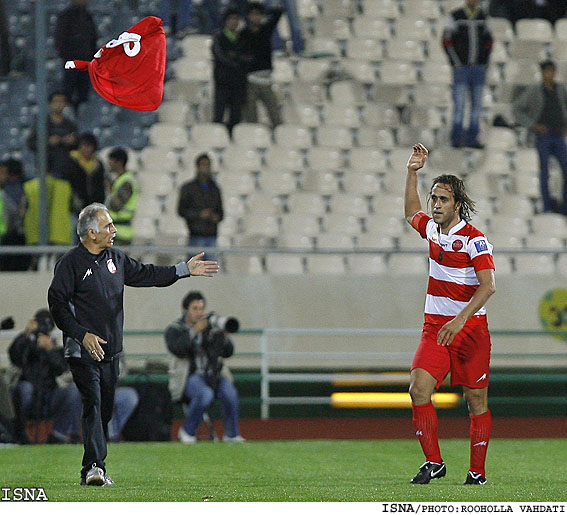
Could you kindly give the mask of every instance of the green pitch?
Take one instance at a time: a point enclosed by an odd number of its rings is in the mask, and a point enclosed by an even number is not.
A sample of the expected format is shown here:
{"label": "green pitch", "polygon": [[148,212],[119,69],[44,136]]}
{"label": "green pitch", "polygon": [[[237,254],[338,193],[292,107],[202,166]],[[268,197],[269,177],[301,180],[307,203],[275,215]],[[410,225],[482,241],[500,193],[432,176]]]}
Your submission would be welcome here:
{"label": "green pitch", "polygon": [[111,488],[78,486],[82,446],[43,445],[0,448],[0,488],[42,487],[50,501],[385,501],[567,501],[565,478],[567,458],[567,439],[504,440],[495,438],[490,444],[487,468],[488,485],[482,486],[462,486],[468,467],[468,440],[446,440],[441,442],[441,448],[448,467],[447,476],[426,485],[410,485],[409,481],[424,460],[417,442],[404,440],[348,441],[344,440],[228,443],[201,442],[193,445],[184,445],[176,442],[156,443],[123,443],[110,445],[107,467],[117,486]]}

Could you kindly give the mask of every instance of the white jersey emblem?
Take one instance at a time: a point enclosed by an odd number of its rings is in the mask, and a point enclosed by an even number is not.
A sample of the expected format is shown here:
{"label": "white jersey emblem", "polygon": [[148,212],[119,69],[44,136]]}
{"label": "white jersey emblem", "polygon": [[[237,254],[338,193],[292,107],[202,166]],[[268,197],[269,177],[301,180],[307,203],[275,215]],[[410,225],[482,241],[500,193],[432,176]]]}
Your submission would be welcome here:
{"label": "white jersey emblem", "polygon": [[107,267],[109,271],[113,274],[115,274],[117,271],[116,267],[113,262],[112,259],[108,259],[107,262]]}

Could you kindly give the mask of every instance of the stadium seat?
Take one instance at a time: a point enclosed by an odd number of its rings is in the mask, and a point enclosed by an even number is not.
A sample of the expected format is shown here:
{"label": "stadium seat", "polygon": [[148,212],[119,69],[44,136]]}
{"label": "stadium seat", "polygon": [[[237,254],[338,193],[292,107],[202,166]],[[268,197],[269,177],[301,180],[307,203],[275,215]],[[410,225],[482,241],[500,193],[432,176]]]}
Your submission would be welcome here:
{"label": "stadium seat", "polygon": [[313,215],[301,214],[292,214],[294,213],[281,216],[281,234],[293,234],[309,236],[315,236],[320,233],[321,225],[318,217]]}
{"label": "stadium seat", "polygon": [[140,159],[141,167],[144,172],[159,173],[173,171],[178,171],[180,168],[180,162],[179,155],[173,148],[162,146],[148,146],[141,150],[140,155]]}
{"label": "stadium seat", "polygon": [[278,215],[282,213],[282,202],[279,196],[273,191],[268,192],[266,191],[260,192],[256,191],[246,197],[246,211],[251,214],[255,214]]}
{"label": "stadium seat", "polygon": [[377,62],[382,60],[384,56],[383,46],[379,40],[367,37],[355,37],[357,38],[352,38],[347,42],[346,51],[346,57],[349,59],[357,59],[372,62]]}
{"label": "stadium seat", "polygon": [[507,194],[508,195],[501,195],[497,200],[497,206],[498,214],[509,215],[513,215],[519,213],[523,213],[529,216],[533,214],[533,203],[527,198],[523,196]]}
{"label": "stadium seat", "polygon": [[241,231],[242,216],[234,216],[230,214],[226,213],[223,218],[222,222],[218,226],[218,235],[225,237],[232,237],[238,235]]}
{"label": "stadium seat", "polygon": [[228,193],[246,195],[251,194],[255,189],[254,181],[251,175],[245,171],[237,171],[233,169],[230,171],[224,171],[218,174],[217,182],[222,190]]}
{"label": "stadium seat", "polygon": [[263,267],[261,257],[254,255],[246,255],[226,254],[223,258],[223,264],[222,269],[229,274],[241,276],[244,275],[257,275],[263,273]]}
{"label": "stadium seat", "polygon": [[321,123],[321,117],[320,110],[316,106],[308,105],[300,105],[297,106],[299,121],[302,126],[309,128],[314,128],[318,127]]}
{"label": "stadium seat", "polygon": [[134,233],[134,237],[133,244],[137,245],[150,244],[152,243],[156,236],[156,225],[154,217],[140,216],[136,215],[132,222]]}
{"label": "stadium seat", "polygon": [[285,195],[296,191],[296,180],[294,174],[287,170],[282,170],[272,167],[268,170],[264,170],[261,174],[259,179],[261,191]]}
{"label": "stadium seat", "polygon": [[554,256],[549,254],[538,255],[522,254],[516,254],[514,257],[514,269],[516,273],[528,275],[532,275],[555,276],[555,267]]}
{"label": "stadium seat", "polygon": [[312,139],[310,130],[302,125],[286,124],[282,124],[275,127],[274,134],[275,141],[280,147],[300,149],[306,150],[312,146]]}
{"label": "stadium seat", "polygon": [[[385,151],[389,151],[395,147],[395,142],[393,133],[391,129],[386,128],[362,127],[358,130],[357,137],[357,142],[359,147],[371,147],[380,149]],[[353,148],[351,152],[355,150]]]}
{"label": "stadium seat", "polygon": [[391,38],[392,32],[390,24],[383,18],[371,15],[358,16],[353,23],[353,31],[355,36],[359,38],[373,38],[381,41],[385,41]]}
{"label": "stadium seat", "polygon": [[[323,15],[315,18],[313,22],[313,27],[315,38],[331,38],[338,41],[348,40],[351,36],[349,22],[347,19],[341,18],[334,15],[330,15],[329,16],[325,8]],[[327,6],[327,2],[323,5]]]}
{"label": "stadium seat", "polygon": [[332,213],[327,215],[326,215],[323,222],[326,232],[333,233],[340,233],[355,236],[362,232],[362,226],[360,217],[352,215],[346,215],[343,213]]}
{"label": "stadium seat", "polygon": [[388,269],[383,254],[353,254],[348,256],[347,260],[348,264],[348,269],[351,274],[358,275],[381,275],[386,274]]}
{"label": "stadium seat", "polygon": [[181,125],[172,124],[159,122],[154,124],[149,130],[149,137],[150,143],[157,146],[161,146],[181,149],[189,145],[189,140],[186,128]]}
{"label": "stadium seat", "polygon": [[524,247],[524,242],[522,237],[515,236],[511,236],[507,234],[497,233],[489,235],[488,240],[494,247],[495,254],[501,250],[508,249],[520,249]]}
{"label": "stadium seat", "polygon": [[540,182],[538,173],[521,172],[514,176],[515,189],[517,193],[526,197],[534,199],[538,199],[541,195]]}
{"label": "stadium seat", "polygon": [[400,126],[400,118],[398,110],[393,106],[389,104],[377,103],[365,105],[362,111],[361,117],[365,124],[374,127],[390,127],[394,128]]}
{"label": "stadium seat", "polygon": [[[347,194],[336,194],[331,198],[330,207],[331,213],[338,213],[362,217],[363,217],[369,214],[368,201],[362,194],[357,195]],[[361,193],[368,194],[368,192],[359,192]]]}
{"label": "stadium seat", "polygon": [[[341,149],[350,149],[353,145],[353,136],[350,128],[331,125],[325,125],[320,126],[317,131],[317,144],[326,147],[333,147]],[[312,164],[312,166],[317,166]],[[311,160],[311,153],[310,158]]]}
{"label": "stadium seat", "polygon": [[316,106],[321,105],[325,102],[326,93],[323,85],[315,82],[304,81],[300,79],[296,79],[289,87],[289,94],[293,102],[299,105],[303,105]]}
{"label": "stadium seat", "polygon": [[406,18],[422,19],[437,20],[441,17],[442,13],[440,6],[441,6],[440,2],[435,0],[404,0],[403,5],[403,17]]}
{"label": "stadium seat", "polygon": [[314,169],[306,171],[302,174],[301,183],[302,189],[309,192],[316,192],[322,195],[336,193],[339,189],[339,183],[337,178],[333,172],[329,171],[318,171],[321,170],[332,170],[337,167],[317,166]]}
{"label": "stadium seat", "polygon": [[300,234],[286,233],[278,236],[277,241],[277,247],[284,249],[295,249],[314,250],[314,238],[312,237]]}
{"label": "stadium seat", "polygon": [[453,81],[453,73],[451,65],[446,62],[429,61],[424,64],[421,72],[422,74],[423,81],[428,84],[435,84],[445,86],[447,87],[452,85]]}
{"label": "stadium seat", "polygon": [[413,85],[417,83],[417,71],[415,66],[411,63],[406,62],[385,60],[380,64],[379,71],[379,77],[383,84],[396,86]]}
{"label": "stadium seat", "polygon": [[329,60],[325,59],[303,58],[299,60],[297,67],[297,73],[299,79],[305,82],[318,82],[322,80],[330,69],[331,64]]}
{"label": "stadium seat", "polygon": [[334,81],[329,87],[329,94],[333,105],[338,106],[357,106],[365,103],[366,102],[364,89],[355,81],[351,80]]}
{"label": "stadium seat", "polygon": [[322,170],[336,170],[342,168],[343,164],[343,159],[340,151],[334,148],[326,147],[313,147],[309,150],[307,159],[311,168]]}
{"label": "stadium seat", "polygon": [[395,247],[394,243],[394,239],[390,236],[386,235],[379,235],[368,233],[362,233],[356,237],[356,245],[357,249],[372,250],[391,250]]}
{"label": "stadium seat", "polygon": [[516,135],[513,129],[501,127],[491,127],[488,132],[486,138],[486,146],[490,149],[496,149],[512,151],[516,149],[518,145]]}
{"label": "stadium seat", "polygon": [[269,129],[265,125],[258,123],[240,123],[234,126],[232,135],[234,143],[243,147],[265,149],[271,146],[271,134]]}
{"label": "stadium seat", "polygon": [[494,257],[495,269],[495,273],[497,273],[498,277],[513,274],[514,271],[511,260],[509,255],[505,254],[495,254]]}
{"label": "stadium seat", "polygon": [[400,14],[397,0],[383,0],[379,1],[373,0],[364,0],[362,5],[363,9],[363,18],[367,17],[372,18],[372,17],[390,19],[396,19]]}
{"label": "stadium seat", "polygon": [[380,193],[383,189],[383,185],[381,181],[375,173],[377,165],[376,162],[372,163],[367,163],[369,167],[366,172],[362,171],[357,171],[361,168],[353,166],[351,159],[351,167],[353,171],[344,174],[343,181],[344,190],[349,194],[356,195],[372,196]]}
{"label": "stadium seat", "polygon": [[544,235],[564,238],[567,234],[567,224],[564,216],[556,213],[547,213],[543,214],[539,214],[532,217],[530,221],[533,233],[536,235]]}
{"label": "stadium seat", "polygon": [[299,255],[291,255],[270,253],[266,257],[266,269],[268,273],[275,275],[299,275],[304,273],[304,257]]}
{"label": "stadium seat", "polygon": [[[375,148],[352,148],[350,155],[350,167],[353,172],[370,172],[375,173],[385,161],[384,154],[379,150]],[[351,173],[345,175],[345,189],[352,192],[352,188],[357,188],[357,176]],[[354,176],[352,181],[349,176]],[[370,178],[371,184],[373,182]]]}
{"label": "stadium seat", "polygon": [[354,248],[354,243],[351,235],[334,232],[332,233],[325,233],[319,234],[316,238],[316,245],[317,249],[331,250],[334,249],[348,250]]}
{"label": "stadium seat", "polygon": [[365,60],[347,59],[343,64],[345,72],[361,83],[369,87],[375,83],[377,78],[376,75],[376,69],[373,63]]}
{"label": "stadium seat", "polygon": [[517,86],[530,86],[541,81],[541,72],[538,64],[532,61],[526,60],[515,60],[508,63],[504,66],[504,78],[507,83]]}
{"label": "stadium seat", "polygon": [[512,161],[509,155],[505,150],[505,142],[503,142],[501,147],[487,149],[484,156],[484,160],[476,168],[477,173],[509,173],[511,170]]}
{"label": "stadium seat", "polygon": [[509,58],[513,60],[528,60],[536,62],[541,62],[547,58],[546,44],[536,40],[528,40],[516,39],[510,44],[509,51]]}
{"label": "stadium seat", "polygon": [[530,249],[545,250],[556,250],[561,252],[565,252],[565,238],[559,235],[557,236],[550,236],[546,234],[536,234],[528,234],[525,239],[525,247]]}
{"label": "stadium seat", "polygon": [[427,21],[420,18],[416,19],[411,17],[402,16],[396,21],[395,30],[396,36],[400,37],[411,34],[412,39],[420,41],[428,42],[435,39],[432,29],[431,24]]}
{"label": "stadium seat", "polygon": [[326,204],[320,192],[314,191],[316,192],[297,192],[289,196],[288,203],[289,212],[293,214],[303,214],[301,213],[322,217],[326,212]]}
{"label": "stadium seat", "polygon": [[306,40],[306,49],[307,55],[310,55],[326,57],[332,57],[337,58],[341,56],[341,48],[338,42],[330,37],[313,37]]}
{"label": "stadium seat", "polygon": [[[337,134],[337,146],[344,148],[350,148],[352,145],[352,139],[350,131],[344,129],[347,128],[357,128],[361,126],[359,110],[356,106],[344,105],[337,105],[333,103],[324,105],[323,113],[324,125],[320,126],[317,132],[319,136],[319,144],[324,145],[332,145],[332,143],[324,143],[321,137],[321,131],[328,131],[330,126],[334,126],[336,130],[340,127],[341,134]],[[349,145],[348,143],[349,138],[351,140]],[[334,137],[330,133],[329,137]],[[344,143],[338,144],[339,141]]]}
{"label": "stadium seat", "polygon": [[230,192],[224,195],[223,202],[223,213],[227,216],[242,218],[246,213],[246,206],[241,196],[237,195],[230,194]]}
{"label": "stadium seat", "polygon": [[273,238],[277,237],[279,233],[279,225],[277,216],[265,215],[266,214],[259,215],[252,213],[243,219],[242,223],[244,228],[243,233],[249,235],[255,234]]}
{"label": "stadium seat", "polygon": [[272,80],[273,80],[275,84],[284,84],[282,85],[290,84],[294,79],[294,71],[293,67],[291,63],[288,59],[274,59],[273,62]]}
{"label": "stadium seat", "polygon": [[396,253],[389,256],[387,264],[389,274],[402,276],[409,275],[418,275],[422,276],[428,274],[428,260],[426,256],[410,254],[398,254]]}
{"label": "stadium seat", "polygon": [[413,230],[409,232],[403,232],[399,234],[396,238],[397,247],[402,250],[413,250],[418,249],[425,250],[427,249],[427,245],[417,232]]}
{"label": "stadium seat", "polygon": [[326,0],[325,2],[321,2],[321,6],[323,15],[327,17],[334,18],[352,18],[356,13],[356,8],[357,0]]}
{"label": "stadium seat", "polygon": [[[399,203],[402,207],[400,210],[394,210],[385,203],[375,203],[376,214],[366,217],[365,222],[366,233],[376,236],[388,236],[397,238],[402,233],[406,230],[407,221],[403,220],[403,199],[399,198]],[[396,199],[396,197],[389,197],[389,199]],[[394,202],[394,207],[397,207]]]}
{"label": "stadium seat", "polygon": [[297,149],[282,148],[278,146],[273,146],[266,152],[266,159],[269,166],[289,170],[302,170],[304,167],[304,160],[302,154]]}
{"label": "stadium seat", "polygon": [[185,102],[178,100],[172,101],[163,101],[158,110],[158,118],[160,122],[178,125],[182,126],[187,124],[189,117],[189,106]]}
{"label": "stadium seat", "polygon": [[173,64],[173,69],[175,73],[175,77],[180,80],[201,83],[207,83],[211,81],[212,77],[212,63],[210,59],[204,58],[183,57],[183,58],[176,60]]}
{"label": "stadium seat", "polygon": [[[399,217],[403,217],[404,201],[402,196],[398,195],[394,195],[387,193],[381,193],[374,196],[373,203],[374,214],[380,217],[388,216],[388,224],[392,225],[392,232],[388,231],[388,235],[393,233],[404,229],[404,225],[394,221]],[[367,229],[372,233],[372,227],[380,228],[383,221],[378,219],[375,224],[372,220],[367,219]],[[390,219],[390,217],[394,217],[394,219]]]}
{"label": "stadium seat", "polygon": [[422,41],[411,40],[402,35],[402,37],[392,39],[387,42],[387,48],[388,58],[394,60],[399,60],[411,62],[423,62],[425,59],[425,49]]}
{"label": "stadium seat", "polygon": [[298,13],[301,18],[312,19],[319,15],[320,12],[317,0],[298,0],[297,3]]}
{"label": "stadium seat", "polygon": [[[490,221],[490,234],[499,233],[506,233],[512,236],[522,237],[529,233],[529,225],[526,219],[522,216],[511,216],[499,215],[501,216],[493,217]],[[526,213],[524,216],[528,216]]]}
{"label": "stadium seat", "polygon": [[230,143],[228,131],[225,125],[218,123],[201,123],[194,125],[191,129],[191,144],[194,146],[198,146],[208,148],[226,148]]}
{"label": "stadium seat", "polygon": [[553,25],[548,20],[542,19],[521,19],[516,22],[516,37],[520,40],[527,40],[544,42],[549,43],[553,40]]}
{"label": "stadium seat", "polygon": [[185,37],[183,39],[180,43],[181,50],[185,56],[207,58],[211,58],[212,37],[209,35],[193,34]]}
{"label": "stadium seat", "polygon": [[225,148],[223,155],[223,168],[230,172],[232,170],[259,171],[262,165],[261,160],[261,156],[257,150],[249,148],[245,148],[235,145],[230,145]]}
{"label": "stadium seat", "polygon": [[306,267],[308,273],[317,274],[330,274],[332,275],[345,273],[344,257],[341,255],[325,255],[313,254],[306,256]]}
{"label": "stadium seat", "polygon": [[500,17],[490,17],[489,20],[489,26],[494,39],[499,41],[506,42],[511,42],[515,39],[515,35],[512,23],[509,19]]}

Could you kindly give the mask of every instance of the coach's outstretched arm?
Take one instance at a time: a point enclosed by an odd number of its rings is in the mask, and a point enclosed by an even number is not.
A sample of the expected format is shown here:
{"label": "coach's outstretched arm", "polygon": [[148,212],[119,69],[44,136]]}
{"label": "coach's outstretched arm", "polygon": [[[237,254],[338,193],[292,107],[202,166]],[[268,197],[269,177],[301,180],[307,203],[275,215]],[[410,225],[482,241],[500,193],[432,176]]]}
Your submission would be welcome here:
{"label": "coach's outstretched arm", "polygon": [[418,186],[417,171],[424,166],[428,156],[428,150],[421,144],[419,143],[413,146],[413,152],[408,161],[407,166],[407,171],[404,202],[405,216],[409,224],[416,213],[422,210],[422,205],[418,190]]}
{"label": "coach's outstretched arm", "polygon": [[212,277],[219,271],[219,267],[217,261],[203,261],[202,259],[205,254],[203,251],[190,259],[187,264],[189,271],[192,276],[199,276]]}

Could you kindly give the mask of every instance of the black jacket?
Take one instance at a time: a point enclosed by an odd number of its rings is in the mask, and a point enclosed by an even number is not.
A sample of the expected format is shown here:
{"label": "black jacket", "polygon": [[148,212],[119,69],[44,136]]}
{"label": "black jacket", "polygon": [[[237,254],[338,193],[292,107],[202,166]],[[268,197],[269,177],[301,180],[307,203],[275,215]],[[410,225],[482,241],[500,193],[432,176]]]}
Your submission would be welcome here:
{"label": "black jacket", "polygon": [[108,341],[103,347],[105,354],[104,361],[110,361],[122,352],[123,338],[123,302],[124,286],[144,287],[155,286],[169,286],[180,278],[190,276],[186,263],[180,263],[174,266],[159,266],[143,264],[129,257],[119,250],[114,248],[105,249],[98,256],[91,253],[80,243],[57,261],[53,279],[48,291],[48,304],[56,325],[63,331],[65,346],[65,357],[81,358],[85,360],[92,360],[82,345],[83,338],[88,331]]}
{"label": "black jacket", "polygon": [[489,59],[493,43],[493,39],[488,26],[488,21],[485,14],[482,10],[478,9],[474,18],[468,18],[465,8],[461,8],[450,13],[449,22],[443,34],[443,46],[448,56],[453,67],[476,64],[484,65],[488,64]]}
{"label": "black jacket", "polygon": [[12,364],[21,369],[21,375],[20,380],[30,381],[38,390],[35,394],[45,393],[53,390],[57,388],[56,377],[64,373],[67,369],[67,364],[63,355],[63,348],[55,346],[52,350],[46,350],[38,347],[37,342],[38,335],[35,332],[27,336],[25,332],[18,334],[8,349],[8,353]]}
{"label": "black jacket", "polygon": [[234,42],[229,39],[223,31],[219,31],[214,35],[212,45],[212,50],[214,65],[213,76],[216,84],[222,84],[246,89],[246,75],[251,58],[245,54],[240,37]]}
{"label": "black jacket", "polygon": [[56,47],[61,58],[65,60],[92,60],[94,55],[98,49],[97,42],[97,33],[96,26],[91,15],[84,6],[72,5],[61,12],[58,17],[55,30],[55,41]]}
{"label": "black jacket", "polygon": [[200,212],[204,209],[211,208],[218,214],[221,221],[223,217],[223,212],[221,192],[214,180],[210,179],[208,190],[203,190],[199,181],[195,178],[194,180],[184,183],[181,188],[178,202],[177,211],[179,215],[186,220],[190,234],[194,236],[216,236],[218,224],[210,220],[205,220],[200,217]]}
{"label": "black jacket", "polygon": [[73,211],[77,214],[85,207],[94,202],[104,203],[105,199],[105,171],[102,164],[99,160],[97,165],[91,173],[87,173],[83,167],[73,157],[69,155],[67,160],[67,164],[63,172],[63,179],[67,180],[71,185],[73,192]]}
{"label": "black jacket", "polygon": [[272,53],[271,38],[274,31],[283,12],[281,8],[271,8],[266,10],[267,21],[261,25],[257,31],[254,31],[248,26],[242,30],[241,35],[242,46],[245,53],[252,56],[252,60],[248,68],[249,72],[264,70],[272,70]]}

